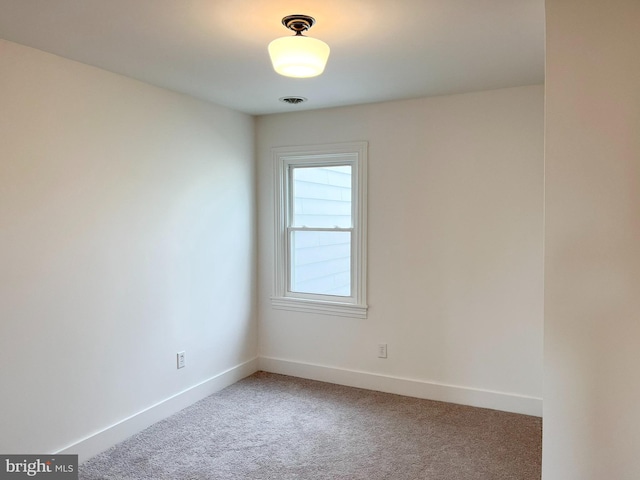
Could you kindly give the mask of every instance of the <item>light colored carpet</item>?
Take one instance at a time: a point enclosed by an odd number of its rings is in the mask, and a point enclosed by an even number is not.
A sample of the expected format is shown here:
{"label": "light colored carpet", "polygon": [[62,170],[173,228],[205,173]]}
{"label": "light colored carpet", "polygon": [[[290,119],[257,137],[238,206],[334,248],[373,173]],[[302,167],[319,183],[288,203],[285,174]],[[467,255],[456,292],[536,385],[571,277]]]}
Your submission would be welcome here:
{"label": "light colored carpet", "polygon": [[219,480],[352,479],[373,480],[384,479],[403,480],[422,479],[445,480],[539,480],[541,475],[541,419],[533,417],[394,395],[259,372],[158,423],[83,464],[79,471],[81,480]]}

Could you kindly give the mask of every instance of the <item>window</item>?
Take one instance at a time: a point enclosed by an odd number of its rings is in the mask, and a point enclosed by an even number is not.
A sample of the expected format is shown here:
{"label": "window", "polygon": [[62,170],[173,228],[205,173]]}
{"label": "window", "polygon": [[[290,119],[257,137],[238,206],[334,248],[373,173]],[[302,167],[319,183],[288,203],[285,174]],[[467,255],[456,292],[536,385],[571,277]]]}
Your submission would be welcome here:
{"label": "window", "polygon": [[367,146],[366,142],[308,147],[284,147],[274,149],[276,206],[275,270],[273,308],[366,318],[366,162]]}

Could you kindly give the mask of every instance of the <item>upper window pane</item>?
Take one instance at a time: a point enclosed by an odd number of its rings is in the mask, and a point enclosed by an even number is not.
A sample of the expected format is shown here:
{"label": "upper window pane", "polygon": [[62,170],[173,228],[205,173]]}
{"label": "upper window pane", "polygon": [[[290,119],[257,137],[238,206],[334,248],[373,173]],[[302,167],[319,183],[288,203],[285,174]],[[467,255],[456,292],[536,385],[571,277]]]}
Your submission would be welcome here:
{"label": "upper window pane", "polygon": [[298,167],[292,168],[292,226],[299,227],[335,227],[348,228],[352,227],[352,168],[349,164],[340,166],[312,167]]}

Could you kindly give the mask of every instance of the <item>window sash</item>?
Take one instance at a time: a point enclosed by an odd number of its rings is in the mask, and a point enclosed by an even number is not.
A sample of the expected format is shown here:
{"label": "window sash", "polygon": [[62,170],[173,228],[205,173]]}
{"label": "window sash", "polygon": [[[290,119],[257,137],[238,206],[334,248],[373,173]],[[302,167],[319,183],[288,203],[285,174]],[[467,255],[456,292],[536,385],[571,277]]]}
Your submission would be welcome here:
{"label": "window sash", "polygon": [[[325,162],[317,164],[307,164],[303,165],[295,164],[288,164],[287,178],[288,186],[286,193],[287,197],[287,226],[292,227],[299,226],[315,228],[354,228],[354,224],[357,214],[355,197],[357,185],[357,179],[354,173],[357,172],[357,167],[351,159],[347,161]],[[323,227],[319,225],[300,225],[296,224],[296,218],[295,203],[296,199],[294,171],[298,169],[328,168],[331,167],[342,167],[345,166],[350,167],[350,191],[351,195],[350,202],[350,223],[348,227],[335,225],[331,227]],[[329,199],[319,199],[325,201]]]}
{"label": "window sash", "polygon": [[[357,203],[355,196],[357,186],[355,173],[358,167],[353,157],[346,160],[340,157],[334,160],[324,160],[315,162],[311,159],[303,164],[296,162],[287,162],[287,182],[285,191],[287,211],[285,268],[286,272],[286,289],[285,296],[295,298],[324,300],[333,302],[356,303],[355,291],[357,281],[354,274],[357,269],[354,240],[356,228],[352,225],[357,221],[357,213],[355,209]],[[351,231],[350,262],[350,296],[340,296],[308,292],[302,292],[294,291],[292,279],[293,273],[293,256],[291,231],[342,231],[344,227],[293,226],[294,220],[294,204],[295,200],[294,183],[294,170],[298,168],[308,168],[329,167],[332,166],[351,166],[351,222],[352,226],[347,229]]]}
{"label": "window sash", "polygon": [[[333,228],[311,227],[287,227],[287,261],[286,265],[287,279],[287,295],[295,297],[312,299],[322,297],[330,298],[332,301],[347,302],[354,298],[354,291],[357,282],[356,271],[357,266],[355,256],[355,244],[354,240],[356,236],[355,228],[341,228],[337,227]],[[298,291],[294,289],[294,247],[293,232],[340,232],[349,233],[350,240],[349,253],[349,295],[333,295],[325,293],[318,293]]]}

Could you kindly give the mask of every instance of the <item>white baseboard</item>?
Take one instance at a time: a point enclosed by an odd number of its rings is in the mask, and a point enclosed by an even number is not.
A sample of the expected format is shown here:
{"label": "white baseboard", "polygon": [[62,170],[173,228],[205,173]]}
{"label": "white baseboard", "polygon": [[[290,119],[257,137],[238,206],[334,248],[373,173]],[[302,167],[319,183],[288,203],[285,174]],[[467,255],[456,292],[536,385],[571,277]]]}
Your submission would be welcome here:
{"label": "white baseboard", "polygon": [[312,364],[268,357],[258,357],[250,360],[210,378],[170,397],[56,452],[53,454],[77,454],[81,463],[161,420],[214,393],[254,373],[259,370],[360,388],[414,397],[460,404],[542,417],[542,399],[519,395],[443,384]]}
{"label": "white baseboard", "polygon": [[497,410],[541,417],[542,413],[542,399],[534,397],[437,383],[370,373],[361,371],[350,370],[268,357],[259,357],[259,368],[264,371],[348,386],[396,394]]}
{"label": "white baseboard", "polygon": [[258,371],[258,358],[255,358],[223,372],[151,406],[141,411],[54,453],[55,454],[79,454],[79,464],[103,451],[137,433],[157,422],[218,391]]}

